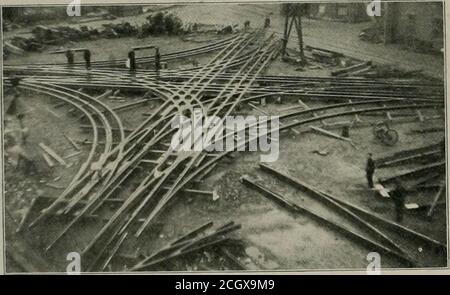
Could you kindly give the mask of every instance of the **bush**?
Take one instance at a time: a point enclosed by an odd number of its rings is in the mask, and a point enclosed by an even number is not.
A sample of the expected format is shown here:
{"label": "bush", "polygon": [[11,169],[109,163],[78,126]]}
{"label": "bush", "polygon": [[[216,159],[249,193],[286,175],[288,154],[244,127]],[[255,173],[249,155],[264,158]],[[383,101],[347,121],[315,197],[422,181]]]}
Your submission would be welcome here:
{"label": "bush", "polygon": [[181,32],[182,28],[183,25],[181,20],[177,17],[173,15],[169,14],[164,17],[165,31],[170,35],[174,34],[178,34]]}
{"label": "bush", "polygon": [[149,34],[152,35],[156,35],[165,34],[174,35],[182,33],[182,29],[183,25],[181,20],[177,17],[171,14],[165,14],[162,12],[158,12],[157,14],[151,15],[147,17],[147,22],[143,24],[141,31],[141,37]]}

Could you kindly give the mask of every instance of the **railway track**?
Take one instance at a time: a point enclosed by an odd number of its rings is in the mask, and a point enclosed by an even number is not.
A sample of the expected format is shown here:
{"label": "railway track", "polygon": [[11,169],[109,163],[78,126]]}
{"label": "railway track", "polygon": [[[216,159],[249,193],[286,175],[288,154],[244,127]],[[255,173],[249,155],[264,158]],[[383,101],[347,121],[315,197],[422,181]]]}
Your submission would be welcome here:
{"label": "railway track", "polygon": [[[183,58],[187,58],[216,51],[222,49],[238,38],[239,38],[239,34],[235,34],[232,36],[218,41],[194,48],[179,51],[175,52],[165,53],[161,54],[161,61],[166,61]],[[98,68],[112,68],[116,67],[121,68],[125,68],[126,63],[126,59],[114,59],[112,60],[98,60],[91,63],[92,66]],[[145,56],[141,57],[136,57],[136,64],[149,64],[154,62],[154,56]],[[32,66],[63,66],[68,65],[65,63],[37,63]],[[83,67],[85,63],[81,62],[75,62],[72,66],[79,67]],[[31,66],[26,64],[25,65],[19,64],[16,66]]]}
{"label": "railway track", "polygon": [[[280,42],[263,36],[263,32],[253,32],[235,36],[223,41],[189,51],[169,54],[165,58],[175,58],[213,51],[220,51],[203,67],[177,71],[162,71],[157,75],[145,70],[132,73],[126,70],[109,68],[109,64],[102,61],[92,64],[94,68],[88,71],[78,66],[71,67],[43,65],[5,66],[6,82],[11,77],[21,77],[21,88],[51,96],[71,105],[78,110],[89,124],[93,135],[89,156],[66,189],[28,225],[30,229],[56,215],[68,216],[71,220],[47,247],[47,252],[69,234],[73,226],[85,218],[93,215],[114,196],[121,195],[125,186],[131,191],[107,221],[84,248],[82,252],[85,261],[89,261],[84,270],[105,269],[124,242],[131,238],[139,239],[171,200],[224,157],[234,151],[215,152],[197,151],[179,153],[171,148],[170,141],[176,129],[172,128],[173,119],[178,115],[193,116],[197,108],[205,115],[223,117],[235,113],[237,107],[246,102],[268,97],[285,96],[326,101],[336,103],[284,113],[279,116],[281,127],[272,128],[271,133],[323,122],[326,118],[352,118],[356,115],[393,111],[404,112],[414,110],[443,110],[442,84],[414,84],[414,81],[397,81],[341,78],[319,78],[263,76],[264,69],[278,53]],[[159,107],[138,126],[127,135],[119,117],[114,110],[94,97],[72,88],[81,88],[85,89],[94,88],[98,90],[123,89],[150,92],[161,99]],[[236,132],[243,131],[246,139],[235,151],[251,143],[249,129],[271,123],[266,121],[226,134],[216,140],[235,137]],[[113,145],[113,130],[118,130],[118,143]],[[139,175],[138,184],[131,184],[129,180]],[[145,161],[146,169],[144,173],[137,172]],[[104,129],[104,138],[100,138],[99,129]],[[194,137],[194,144],[200,139]],[[269,136],[268,132],[259,137]],[[151,61],[144,58],[140,62]]]}

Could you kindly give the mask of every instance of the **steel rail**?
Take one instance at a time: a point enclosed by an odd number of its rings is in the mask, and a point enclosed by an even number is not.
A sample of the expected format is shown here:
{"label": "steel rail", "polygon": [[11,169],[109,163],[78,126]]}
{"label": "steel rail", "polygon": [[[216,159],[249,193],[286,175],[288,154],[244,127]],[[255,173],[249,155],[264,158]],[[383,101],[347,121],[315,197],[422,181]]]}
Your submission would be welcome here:
{"label": "steel rail", "polygon": [[[377,89],[384,88],[393,88],[392,90],[398,91],[399,89],[404,88],[414,90],[414,93],[419,91],[425,95],[427,91],[424,92],[425,87],[432,87],[438,89],[440,95],[443,95],[443,84],[433,84],[429,83],[425,84],[409,80],[400,80],[396,82],[382,80],[376,81],[369,79],[350,79],[330,80],[330,78],[322,77],[305,78],[293,77],[297,79],[289,78],[287,79],[276,77],[277,79],[271,78],[267,78],[271,76],[267,76],[258,79],[272,79],[266,82],[263,80],[257,82],[265,84],[270,81],[274,82],[279,81],[285,83],[286,86],[292,87],[294,85],[288,85],[295,83],[299,86],[305,86],[305,81],[309,83],[313,82],[323,87],[324,80],[327,84],[333,83],[330,87],[334,88],[338,87],[336,84],[337,82],[340,88],[345,86],[348,90],[349,87],[361,87]],[[176,77],[176,73],[181,71],[161,71],[158,77],[160,79],[164,79],[166,75],[172,80]],[[43,69],[40,67],[35,70],[48,74],[57,72],[54,68],[48,69]],[[154,72],[138,71],[141,73],[148,79],[155,76]],[[231,74],[222,74],[216,77],[217,81],[221,79],[225,81],[229,78]],[[80,76],[84,76],[86,74],[86,70],[78,70],[77,72]],[[63,68],[65,74],[67,75],[69,70],[71,75],[76,70],[72,69],[68,70]],[[105,73],[91,70],[91,74],[96,73],[104,74]],[[108,70],[115,75],[121,72]],[[133,76],[128,72],[122,72],[124,75]],[[186,73],[192,73],[192,70],[187,70]],[[228,75],[228,78],[223,78],[222,75]],[[8,68],[7,66],[4,72],[7,72]],[[304,84],[299,84],[301,80]],[[20,71],[20,68],[15,70]]]}
{"label": "steel rail", "polygon": [[[173,163],[164,170],[164,172],[160,171],[160,176],[156,178],[153,178],[153,174],[149,174],[146,180],[142,182],[140,187],[128,198],[126,203],[118,210],[110,220],[97,234],[94,238],[89,244],[83,251],[84,256],[93,246],[106,232],[110,227],[114,225],[117,219],[126,209],[141,193],[149,184],[153,184],[157,179],[158,181],[153,187],[150,193],[148,193],[146,197],[137,208],[122,228],[121,232],[133,221],[135,216],[139,213],[148,201],[154,194],[159,188],[167,177],[176,169],[178,165],[186,161],[189,155],[185,155],[177,158],[174,163]],[[169,154],[163,155],[163,159],[167,159]],[[155,167],[157,169],[163,165],[165,161],[159,165]],[[167,194],[171,194],[170,189]],[[154,173],[159,170],[154,170]]]}
{"label": "steel rail", "polygon": [[242,179],[244,183],[255,189],[267,197],[269,197],[281,205],[296,213],[305,213],[318,221],[322,224],[325,224],[333,229],[337,229],[339,233],[357,240],[371,248],[375,248],[405,263],[409,266],[415,266],[416,262],[402,253],[400,253],[382,244],[356,232],[344,225],[331,220],[322,215],[296,203],[289,201],[278,193],[276,193],[264,186],[255,182],[247,177],[243,177]]}
{"label": "steel rail", "polygon": [[[283,126],[273,129],[273,131],[281,131],[307,124],[308,124],[326,119],[344,116],[367,113],[380,111],[397,110],[408,109],[433,108],[439,105],[432,104],[419,106],[415,104],[410,105],[404,104],[406,105],[376,107],[332,113],[305,119],[290,123],[285,123]],[[237,145],[233,151],[225,151],[217,154],[206,159],[188,175],[178,185],[174,190],[178,191],[200,175],[212,165],[227,155],[237,150],[241,147],[245,147],[249,143],[249,139],[246,139],[241,145]],[[332,106],[327,106],[323,107],[320,107],[316,109],[311,109],[294,112],[284,115],[290,117],[303,114],[310,114],[316,111],[332,108]],[[349,107],[357,102],[345,104]],[[269,134],[262,134],[257,137],[267,136]],[[368,102],[358,102],[358,104],[363,104]],[[342,107],[344,104],[340,104],[336,107]]]}
{"label": "steel rail", "polygon": [[84,172],[88,165],[92,162],[97,146],[98,139],[98,135],[97,124],[94,119],[88,111],[82,108],[90,105],[84,104],[80,102],[80,104],[75,103],[73,98],[66,98],[60,95],[61,94],[56,94],[52,92],[48,92],[42,89],[37,89],[32,86],[34,85],[27,86],[26,84],[21,86],[21,88],[46,94],[52,96],[56,98],[64,101],[67,103],[71,104],[85,114],[89,121],[92,127],[93,137],[91,149],[84,164],[83,163],[78,172],[73,178],[63,193],[70,190],[70,187],[77,182]]}
{"label": "steel rail", "polygon": [[[219,50],[228,45],[234,40],[240,36],[238,34],[230,38],[210,44],[198,47],[165,54],[161,54],[161,61],[166,61],[178,59],[183,58],[187,58],[203,54],[209,53],[214,51]],[[95,61],[91,63],[98,68],[107,67],[117,67],[118,64],[122,64],[122,67],[125,67],[125,63],[126,59],[118,59],[114,60]],[[143,57],[138,57],[135,59],[137,64],[149,63],[154,62],[154,56],[145,56]],[[82,63],[74,63],[77,65],[82,65]]]}
{"label": "steel rail", "polygon": [[[99,71],[101,72],[91,70],[91,80],[93,80],[92,76],[96,73],[101,74],[103,79],[106,71]],[[364,89],[369,89],[373,88],[378,90],[378,92],[380,91],[379,87],[374,88],[373,82],[371,85],[363,84],[366,88]],[[78,70],[77,72],[82,78],[86,74],[86,70]],[[285,82],[284,87],[292,88],[296,84],[292,83]],[[71,75],[75,72],[73,70],[71,71],[64,70],[63,72],[67,78],[67,75]],[[327,86],[328,89],[335,91],[339,89],[338,86],[331,86]],[[109,71],[110,75],[108,76],[113,76],[113,73],[116,77],[121,72],[113,71]],[[134,76],[127,73],[123,73],[123,76],[127,76],[133,78]],[[42,71],[42,69],[39,69],[40,72],[42,72],[48,76],[48,70]],[[348,91],[349,86],[354,87],[356,85],[346,85],[346,91]],[[417,91],[418,86],[414,85],[413,90]],[[306,86],[300,83],[297,87]],[[379,86],[390,86],[387,84],[383,84]],[[392,89],[392,91],[397,91],[398,93],[399,89]],[[163,74],[161,74],[160,78],[164,78]],[[323,85],[319,84],[321,86],[321,89],[324,89]],[[56,73],[53,69],[51,73]],[[344,86],[339,86],[342,90],[343,87]],[[148,75],[144,76],[148,79]],[[216,78],[220,78],[219,74]],[[230,80],[228,78],[223,81]],[[405,91],[401,92],[405,95]],[[354,84],[354,82],[351,83]],[[411,92],[408,93],[411,94]],[[281,86],[276,86],[279,87]],[[360,87],[362,86],[357,86]]]}
{"label": "steel rail", "polygon": [[[97,103],[109,113],[113,118],[116,122],[119,128],[120,132],[120,139],[122,140],[124,137],[123,127],[121,122],[118,116],[107,106],[101,102],[97,101],[90,97],[82,93],[66,88],[54,88],[24,83],[24,85],[34,86],[35,92],[37,88],[40,91],[45,90],[47,94],[52,95],[52,91],[59,95],[67,95],[72,97],[70,98],[76,98],[76,96],[69,94],[71,92],[80,95],[84,95],[85,98],[91,101],[86,103],[94,110],[94,114],[90,114],[90,117],[98,116],[103,123],[105,127],[106,143],[103,154],[104,155],[110,151],[112,146],[112,134],[111,127],[108,121],[101,111],[92,105],[93,102]],[[54,207],[63,199],[67,196],[68,191],[65,190],[60,196],[60,199],[55,200]],[[78,175],[80,178],[82,173],[88,168],[89,164],[86,162],[81,168]],[[78,185],[82,182],[78,180],[78,183],[71,183],[66,189],[73,189],[77,185]],[[102,162],[102,154],[98,161],[98,162]],[[67,91],[62,93],[62,90]],[[50,210],[50,207],[45,210]]]}
{"label": "steel rail", "polygon": [[[180,158],[182,159],[179,159],[179,161],[183,161],[185,159]],[[163,183],[161,181],[158,183]],[[153,181],[155,180],[151,180],[151,182]],[[89,247],[88,245],[87,249]],[[85,253],[85,252],[86,251],[82,252]],[[178,159],[177,158],[177,160],[178,160]],[[167,174],[166,173],[166,175],[167,175]],[[144,183],[144,182],[143,181],[143,183]],[[131,218],[130,217],[130,219],[131,219]],[[95,238],[94,239],[95,241]],[[86,248],[85,247],[85,249],[86,249]]]}
{"label": "steel rail", "polygon": [[[248,92],[255,94],[259,94],[279,92],[283,95],[290,96],[295,95],[304,98],[316,98],[343,99],[347,97],[351,99],[365,99],[368,97],[382,97],[415,98],[426,98],[430,100],[443,99],[443,95],[434,94],[434,95],[415,93],[407,93],[396,91],[382,91],[374,89],[357,89],[353,90],[349,89],[343,89],[337,90],[331,89],[297,88],[291,87],[288,85],[280,85],[282,86],[268,87],[251,87]],[[25,78],[25,81],[31,80],[47,83],[69,86],[76,86],[100,88],[111,88],[111,84],[106,83],[107,79],[99,80],[91,79],[87,84],[85,80],[76,80],[67,78],[63,79],[54,79],[46,77],[38,77],[34,76],[33,78]],[[136,89],[142,89],[142,83],[134,83],[130,81],[132,83],[120,82],[124,80],[119,80],[114,84],[115,88]],[[213,85],[209,85],[202,90],[206,92],[216,93],[221,91],[220,83]],[[170,81],[169,87],[172,89],[177,89],[179,84]],[[117,81],[109,81],[109,83],[113,83]],[[200,86],[196,86],[200,89]]]}
{"label": "steel rail", "polygon": [[[116,122],[118,126],[119,134],[119,141],[124,140],[125,136],[124,128],[122,123],[120,119],[113,109],[109,107],[105,104],[100,101],[94,100],[99,104],[106,110],[102,114],[105,112],[109,114]],[[118,168],[121,158],[123,154],[123,148],[119,147],[117,150],[116,160],[109,163],[106,168],[110,176],[106,178],[105,182],[107,183],[111,176]],[[103,165],[105,162],[107,157],[111,151],[112,143],[112,135],[111,131],[107,131],[110,133],[110,146],[108,147],[108,151],[105,151],[102,156],[98,163]],[[76,204],[76,199],[68,204],[66,210],[63,212],[68,213],[71,208]],[[81,96],[88,97],[87,95],[79,91],[72,91],[72,92]],[[67,87],[62,89],[66,91],[71,91]],[[105,172],[103,169],[102,171],[103,175]]]}
{"label": "steel rail", "polygon": [[[173,98],[171,99],[166,100],[166,106],[169,106],[169,110],[159,119],[155,116],[151,116],[152,119],[148,120],[147,123],[153,122],[149,127],[145,128],[143,127],[148,126],[143,124],[141,128],[135,131],[131,137],[127,137],[130,141],[125,140],[125,143],[121,146],[130,145],[129,149],[127,150],[130,154],[134,153],[133,158],[138,162],[140,158],[135,156],[140,154],[135,154],[135,150],[137,149],[138,143],[146,140],[151,131],[155,131],[159,130],[159,136],[151,144],[155,144],[161,141],[160,140],[167,137],[171,133],[163,131],[167,129],[167,123],[165,126],[163,122],[167,122],[170,115],[176,108],[173,107]],[[230,62],[223,62],[222,65],[226,65],[221,67],[213,69],[209,68],[204,70],[201,75],[191,75],[190,78],[193,81],[197,82],[198,84],[190,89],[191,94],[193,90],[196,95],[201,93],[196,91],[198,87],[203,87],[202,90],[209,89],[207,87],[219,89],[216,91],[220,91],[218,96],[221,100],[225,98],[225,102],[220,105],[216,107],[214,106],[218,101],[213,99],[209,101],[209,111],[213,110],[218,112],[223,111],[223,107],[228,107],[230,112],[236,105],[233,103],[229,103],[226,99],[226,95],[222,95],[225,93],[219,88],[208,85],[213,81],[215,81],[223,75],[224,78],[227,74],[222,71],[227,68],[236,61],[232,61]],[[186,158],[179,157],[179,161],[177,161],[175,166],[180,166],[186,164],[184,172],[184,176],[190,176],[192,171],[193,163]],[[145,89],[146,87],[151,88],[148,83],[152,83],[152,79],[146,76],[142,72],[134,77],[137,81],[138,86]],[[90,77],[102,76],[106,75],[110,78],[117,76],[121,71],[113,71],[94,71],[90,72]],[[170,187],[166,196],[170,195],[169,199],[175,194],[180,183],[184,183],[184,177],[180,177],[179,180]],[[119,79],[116,78],[112,80],[113,82],[128,81],[133,77],[128,73],[122,72]],[[242,82],[246,81],[248,76],[240,75],[238,70],[235,76],[225,81],[228,83],[233,79],[240,78]],[[231,99],[232,93],[241,92],[246,87],[242,88],[234,87],[229,94]],[[191,106],[196,105],[200,105],[200,101],[196,98],[191,98],[190,102]],[[168,85],[173,83],[171,83],[162,84],[171,90],[167,91],[173,93],[178,90],[172,90],[176,86]],[[189,155],[189,158],[194,159],[201,159],[203,163],[204,158],[200,158],[200,153],[195,155]],[[251,82],[247,84],[249,86],[247,90],[250,88],[250,84],[258,81],[255,74],[252,78]],[[285,88],[292,86],[292,82],[291,85],[277,86],[279,90]],[[166,160],[170,158],[166,155],[163,159],[165,160],[159,166],[165,165]],[[117,179],[113,177],[109,183],[110,184],[115,184]],[[156,181],[153,179],[149,179],[150,183],[144,183],[147,185],[152,184]],[[418,108],[429,107],[422,105],[414,105]],[[163,199],[163,201],[159,203],[162,204],[161,208],[165,203],[167,199]],[[118,230],[123,233],[123,227],[118,227]],[[158,172],[163,173],[156,168],[153,173]],[[111,243],[114,239],[115,235],[111,235]],[[183,85],[190,84],[188,79],[188,82],[184,81]],[[121,161],[126,162],[126,158],[122,158]],[[83,71],[79,71],[76,73],[80,73],[81,76]],[[166,90],[161,92],[167,95]],[[66,72],[61,70],[59,74]],[[225,90],[229,84],[225,84]],[[149,148],[153,145],[149,145],[147,147]],[[243,101],[242,97],[239,101]],[[101,187],[100,191],[104,191]],[[100,194],[96,193],[96,195],[102,195]],[[44,84],[43,80],[40,81]],[[181,109],[187,109],[186,107]],[[163,175],[164,178],[167,175]],[[159,83],[164,82],[158,81]],[[119,170],[122,169],[123,165]],[[101,79],[97,81],[101,81]],[[129,172],[127,171],[125,174]],[[248,91],[244,92],[247,93]]]}
{"label": "steel rail", "polygon": [[[146,227],[153,219],[156,214],[171,198],[174,194],[173,190],[169,190],[162,198],[161,200],[151,212],[145,221],[141,226],[136,233],[136,237],[140,236]],[[235,90],[238,85],[242,85],[246,81],[249,76],[251,71],[257,66],[259,62],[264,62],[257,70],[253,75],[253,78],[257,76],[265,67],[275,53],[275,49],[269,49],[273,51],[266,51],[267,56],[264,61],[261,56],[260,59],[256,61],[248,72],[245,78],[240,80],[239,83],[235,86]],[[190,163],[178,176],[178,181],[182,181],[181,180],[191,168],[190,166],[199,158],[199,154],[195,153],[192,157]],[[231,112],[246,92],[244,89],[235,100],[234,104],[228,108],[227,114],[231,113]],[[235,93],[230,93],[228,99],[229,100],[223,100],[221,105],[224,106],[224,103],[231,99]],[[250,79],[247,83],[247,88],[252,84],[254,79]],[[208,111],[217,101],[217,100],[209,104]],[[212,116],[217,116],[221,108],[219,108]],[[196,137],[193,144],[198,140]]]}
{"label": "steel rail", "polygon": [[[376,84],[372,82],[366,81],[368,83],[356,83],[356,81],[346,82],[340,81],[336,86],[336,82],[330,85],[330,82],[326,82],[328,84],[323,84],[324,82],[310,83],[303,83],[300,81],[287,81],[280,80],[281,83],[287,87],[291,88],[295,86],[298,87],[303,87],[307,86],[311,87],[315,85],[322,87],[326,86],[332,90],[344,89],[348,91],[350,89],[376,89],[379,91],[380,89],[387,88],[397,92],[403,88],[410,89],[410,93],[418,92],[425,94],[429,94],[432,89],[424,92],[425,88],[430,84],[419,84],[421,85],[413,84],[403,84],[393,85],[382,82]],[[45,69],[39,68],[36,72],[32,72],[33,75],[40,73],[46,74],[46,76],[53,76],[49,74],[50,70],[52,74],[63,74],[67,77],[77,73],[80,78],[84,78],[87,70],[79,70],[75,71],[74,69],[69,70],[65,69]],[[160,75],[156,77],[153,72],[148,74],[139,71],[139,75],[146,78],[148,80],[153,80],[157,77],[161,80],[169,79],[172,83],[177,80],[176,73],[166,73],[161,71]],[[113,77],[122,76],[135,77],[127,72],[121,72],[109,70]],[[224,78],[223,74],[215,76],[215,80],[226,82],[230,79],[230,75]],[[104,71],[90,70],[91,77],[96,73],[101,74],[104,79]],[[433,88],[439,87],[437,94],[443,95],[443,85],[440,85]],[[257,82],[264,85],[268,83],[273,86],[273,84],[271,83],[258,80]],[[186,78],[192,77],[192,75],[184,75],[182,80]],[[17,74],[16,76],[21,76]]]}
{"label": "steel rail", "polygon": [[[155,143],[151,141],[150,142],[146,144],[146,145],[140,153],[139,153],[137,158],[142,157],[142,156],[148,148],[149,147],[153,144]],[[90,202],[93,204],[97,198],[98,197],[95,197],[91,199],[94,201]],[[67,231],[68,228],[65,228],[62,233],[68,232]],[[56,240],[54,240],[50,246],[53,245]],[[56,238],[58,239],[63,236],[61,235]],[[211,69],[206,69],[209,71],[211,71]],[[150,128],[151,131],[154,128]],[[129,168],[132,165],[128,165]],[[122,171],[125,171],[125,169],[122,169]],[[90,206],[86,206],[87,209]],[[70,226],[74,223],[72,223],[68,226]],[[227,57],[228,54],[224,56]],[[131,163],[135,161],[130,161]],[[120,176],[119,174],[116,178],[119,176]],[[220,55],[219,53],[218,57]],[[214,59],[213,62],[215,61]],[[222,58],[224,58],[223,56]]]}
{"label": "steel rail", "polygon": [[[307,113],[314,112],[314,110],[322,110],[327,109],[332,107],[329,106],[325,106],[327,107],[321,107],[321,108],[306,110],[308,111],[294,112],[283,116],[285,117],[289,117],[294,115],[297,113]],[[375,102],[354,102],[354,103],[347,104],[349,103],[339,104],[334,107],[345,107],[343,106],[362,104],[373,103]],[[379,103],[382,101],[374,101]],[[380,110],[378,109],[374,110],[376,111]],[[203,170],[204,169],[200,169],[199,171]],[[388,108],[383,108],[386,109],[390,109]],[[414,106],[417,107],[417,105]],[[397,102],[396,100],[395,102]]]}
{"label": "steel rail", "polygon": [[[412,96],[394,92],[382,96],[375,92],[367,92],[369,91],[355,93],[351,92],[336,92],[330,93],[326,91],[322,92],[313,90],[311,91],[291,89],[284,90],[275,88],[270,89],[260,88],[250,88],[247,93],[256,94],[266,94],[276,96],[297,96],[303,98],[335,100],[352,99],[361,99],[382,98],[389,99],[393,98],[406,99],[422,99],[425,101],[435,101],[442,100],[442,98],[435,96],[418,96],[420,95]],[[62,82],[52,79],[33,78],[32,80],[26,78],[25,81],[30,81],[44,83],[51,83],[56,85],[75,86],[82,86],[86,88],[87,85],[74,81],[67,83]],[[218,85],[214,86],[208,86],[200,88],[206,93],[211,92],[211,94],[219,92],[220,88]],[[110,84],[94,85],[93,83],[89,86],[97,88],[102,86],[106,88],[110,88]],[[122,84],[129,88],[134,85],[128,84]],[[142,86],[136,86],[135,89],[143,89]],[[120,88],[120,86],[116,82],[115,87]],[[175,85],[171,85],[170,87],[176,89]]]}
{"label": "steel rail", "polygon": [[[41,72],[44,71],[51,72],[55,73],[56,68],[61,74],[61,71],[66,71],[82,73],[86,73],[86,69],[82,67],[66,67],[44,66],[46,65],[38,66],[34,65],[24,66],[6,66],[5,64],[4,70],[5,72],[12,71],[27,71],[29,72],[33,70]],[[258,31],[250,33],[245,33],[241,34],[235,38],[234,42],[230,42],[219,54],[223,53],[228,51],[231,45],[235,44],[240,38],[241,40],[243,36],[260,34],[261,32]],[[114,70],[115,74],[120,73],[131,75],[136,75],[142,72],[146,76],[148,76],[148,72],[140,71],[142,70],[132,73],[129,71],[122,71]],[[194,74],[204,67],[199,67],[197,68],[186,69]],[[245,58],[245,54],[244,56],[240,56],[238,62],[241,62]],[[91,69],[90,72],[98,71],[100,70]],[[156,75],[154,71],[151,71],[152,75]],[[233,66],[238,64],[227,63]],[[177,70],[180,72],[187,71],[185,70]],[[113,69],[108,69],[109,71],[113,71]],[[160,72],[164,72],[162,69]]]}
{"label": "steel rail", "polygon": [[[116,147],[118,148],[122,148],[122,146],[118,146],[120,147]],[[39,219],[35,220],[37,223],[38,220]],[[81,195],[80,197],[82,197]],[[148,83],[147,82],[147,84],[148,84]],[[91,185],[91,187],[92,187],[92,186]]]}
{"label": "steel rail", "polygon": [[[188,57],[206,53],[220,49],[228,43],[237,38],[240,34],[236,34],[231,37],[201,46],[169,53],[161,54],[161,60],[164,61]],[[113,66],[119,64],[124,64],[126,60],[124,59],[115,59],[113,60],[106,60],[92,61],[91,65],[98,67],[108,67]],[[144,56],[136,58],[136,63],[147,63],[155,60],[153,56]],[[17,64],[17,66],[38,65],[68,65],[65,63],[35,63],[31,64]],[[79,67],[79,65],[84,66],[84,63],[80,62],[75,62],[74,65]]]}
{"label": "steel rail", "polygon": [[327,204],[332,206],[333,208],[354,221],[377,237],[391,248],[409,260],[412,264],[416,264],[415,260],[396,242],[389,237],[385,233],[375,226],[369,222],[365,220],[355,213],[332,198],[329,198],[327,193],[317,188],[303,182],[287,174],[277,170],[267,165],[260,163],[260,168],[267,172],[267,171],[282,179],[282,181],[290,183],[296,187],[308,192],[313,195],[321,201]]}
{"label": "steel rail", "polygon": [[[380,84],[393,87],[399,86],[418,88],[425,87],[442,89],[444,83],[427,81],[426,84],[423,80],[417,79],[393,79],[381,78],[377,79],[373,78],[353,77],[349,78],[341,77],[330,77],[326,76],[306,77],[285,75],[281,76],[266,75],[258,78],[257,81],[266,83],[270,82],[275,83],[279,82],[286,83],[325,83],[348,83],[345,85],[370,85],[375,86]],[[44,66],[30,65],[26,66],[16,65],[4,65],[4,69],[6,72],[11,71],[29,71],[33,70],[40,71],[54,69],[66,70],[68,71],[73,70],[86,71],[83,67],[75,67],[71,68],[56,66]],[[162,78],[166,74],[176,78],[178,74],[181,77],[190,76],[194,74],[197,68],[190,68],[192,69],[174,70],[161,70],[160,75]],[[151,70],[140,69],[138,72],[148,77],[156,76],[155,71]],[[220,79],[228,79],[236,74],[235,72],[231,71],[220,75]],[[126,70],[114,69],[110,68],[109,71],[113,71],[117,73],[130,73]],[[248,56],[248,52],[244,56],[238,57],[241,58]]]}

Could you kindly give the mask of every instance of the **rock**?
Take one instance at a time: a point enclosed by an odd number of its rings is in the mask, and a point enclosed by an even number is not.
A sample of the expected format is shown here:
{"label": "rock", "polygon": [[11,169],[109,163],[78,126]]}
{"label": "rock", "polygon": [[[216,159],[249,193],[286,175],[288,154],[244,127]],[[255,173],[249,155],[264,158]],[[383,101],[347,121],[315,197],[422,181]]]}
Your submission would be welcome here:
{"label": "rock", "polygon": [[278,269],[280,267],[279,264],[274,261],[267,261],[264,266],[265,266],[266,269],[275,270],[273,269]]}
{"label": "rock", "polygon": [[264,255],[260,252],[258,248],[251,246],[252,247],[248,247],[245,249],[245,253],[251,258],[257,261],[264,260]]}
{"label": "rock", "polygon": [[220,197],[214,189],[213,194],[213,201],[215,201],[219,199]]}

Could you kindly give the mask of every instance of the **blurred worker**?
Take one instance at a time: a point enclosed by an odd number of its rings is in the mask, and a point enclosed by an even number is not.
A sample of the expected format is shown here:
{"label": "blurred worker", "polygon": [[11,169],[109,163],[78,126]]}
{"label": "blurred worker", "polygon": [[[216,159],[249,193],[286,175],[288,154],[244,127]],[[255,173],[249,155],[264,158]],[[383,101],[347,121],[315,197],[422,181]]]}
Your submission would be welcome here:
{"label": "blurred worker", "polygon": [[342,134],[341,132],[342,137],[348,138],[350,137],[349,132],[350,134],[350,127],[349,125],[345,125],[344,127],[343,125]]}
{"label": "blurred worker", "polygon": [[13,116],[17,118],[21,128],[24,128],[24,123],[23,121],[25,117],[25,113],[27,112],[27,108],[20,98],[20,94],[19,93],[15,93],[11,99],[8,107],[5,113],[9,115]]}
{"label": "blurred worker", "polygon": [[247,20],[244,22],[244,28],[249,28],[250,26],[250,22],[251,21]]}
{"label": "blurred worker", "polygon": [[5,135],[5,144],[4,144],[6,155],[10,164],[15,168],[19,168],[24,170],[26,174],[31,174],[36,172],[35,162],[32,156],[29,152],[30,149],[28,148],[26,143],[21,142],[23,139],[21,130],[9,129]]}
{"label": "blurred worker", "polygon": [[135,54],[134,50],[133,50],[128,53],[128,64],[127,64],[131,72],[134,72],[136,69]]}
{"label": "blurred worker", "polygon": [[395,187],[393,191],[392,190],[390,194],[394,202],[395,207],[396,219],[397,222],[401,222],[403,220],[403,216],[405,201],[407,191],[404,187],[402,183],[399,179],[396,179],[395,183]]}
{"label": "blurred worker", "polygon": [[19,91],[19,86],[21,79],[20,77],[12,76],[14,77],[10,78],[11,88],[10,92],[7,94],[10,94],[14,96],[17,96],[21,94],[20,89]]}
{"label": "blurred worker", "polygon": [[375,163],[372,157],[372,154],[370,153],[369,152],[368,157],[366,164],[366,175],[368,183],[369,188],[373,188],[374,187],[373,182],[373,177],[375,170]]}
{"label": "blurred worker", "polygon": [[88,69],[88,71],[91,67],[91,55],[90,50],[84,50],[84,58],[86,65],[86,69]]}
{"label": "blurred worker", "polygon": [[270,26],[270,21],[271,23],[269,16],[267,16],[264,23],[264,28],[269,28]]}
{"label": "blurred worker", "polygon": [[158,74],[161,68],[161,56],[159,50],[159,48],[155,48],[155,58],[154,56],[155,64],[155,70]]}
{"label": "blurred worker", "polygon": [[69,50],[66,51],[66,56],[68,65],[70,65],[70,66],[74,64],[74,55],[73,51],[69,49]]}

